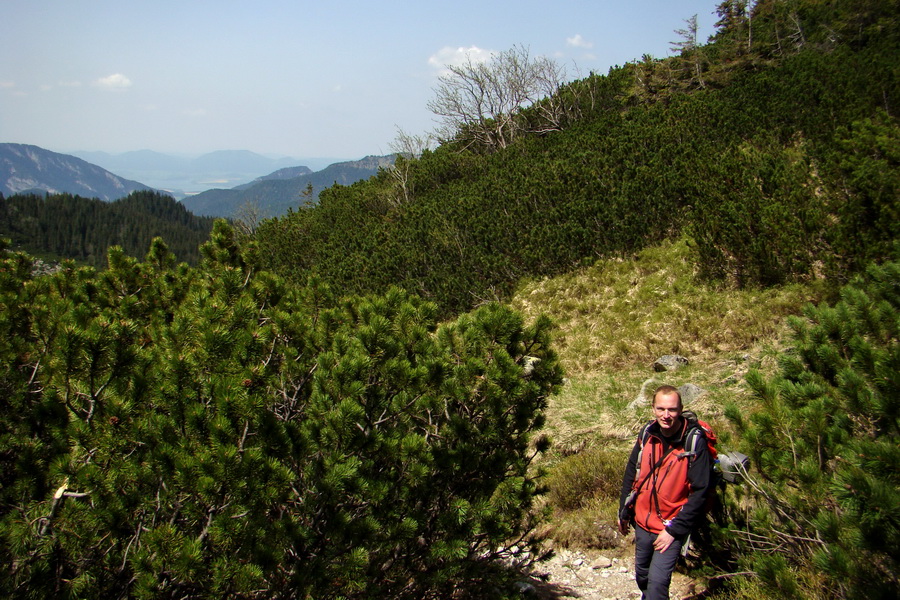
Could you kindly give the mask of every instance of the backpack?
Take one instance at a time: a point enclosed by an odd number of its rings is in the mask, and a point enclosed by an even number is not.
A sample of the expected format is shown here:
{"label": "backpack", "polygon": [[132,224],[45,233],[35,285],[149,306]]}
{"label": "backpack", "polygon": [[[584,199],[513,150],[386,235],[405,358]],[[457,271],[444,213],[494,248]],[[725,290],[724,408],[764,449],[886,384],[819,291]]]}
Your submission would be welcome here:
{"label": "backpack", "polygon": [[700,429],[705,436],[711,461],[710,494],[715,494],[719,487],[723,487],[727,483],[737,483],[746,473],[749,466],[749,457],[739,452],[719,453],[716,447],[717,437],[710,425],[700,419],[691,411],[683,411],[682,416],[688,420],[689,426],[694,425],[694,429],[688,430],[689,439],[685,442],[686,455],[696,454],[696,449],[699,442],[699,433]]}
{"label": "backpack", "polygon": [[682,417],[686,419],[688,423],[687,439],[685,443],[685,451],[686,456],[696,456],[698,445],[701,441],[700,437],[705,437],[708,451],[710,456],[711,464],[715,464],[718,460],[718,451],[716,446],[718,440],[717,436],[711,426],[706,422],[701,420],[691,411],[682,411]]}
{"label": "backpack", "polygon": [[[723,480],[721,472],[717,467],[719,460],[716,446],[718,439],[712,427],[706,422],[698,418],[696,414],[686,409],[681,415],[687,422],[687,430],[683,453],[680,455],[689,458],[697,455],[700,444],[705,442],[710,456],[710,483],[707,493],[705,508],[707,515],[714,512],[718,504],[717,489]],[[644,426],[639,434],[640,448],[637,460],[637,470],[635,476],[635,482],[639,482],[643,449],[649,436],[649,427],[655,421],[651,421]]]}

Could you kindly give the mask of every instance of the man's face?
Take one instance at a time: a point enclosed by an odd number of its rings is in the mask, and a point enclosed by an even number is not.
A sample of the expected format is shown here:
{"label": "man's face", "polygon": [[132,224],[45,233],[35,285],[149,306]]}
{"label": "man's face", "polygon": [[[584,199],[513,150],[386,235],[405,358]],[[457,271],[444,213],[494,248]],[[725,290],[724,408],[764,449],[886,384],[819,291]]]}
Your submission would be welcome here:
{"label": "man's face", "polygon": [[680,422],[680,417],[682,410],[678,396],[673,393],[668,394],[659,394],[654,399],[653,409],[656,420],[660,427],[661,431],[664,435],[668,435],[674,431],[676,427]]}

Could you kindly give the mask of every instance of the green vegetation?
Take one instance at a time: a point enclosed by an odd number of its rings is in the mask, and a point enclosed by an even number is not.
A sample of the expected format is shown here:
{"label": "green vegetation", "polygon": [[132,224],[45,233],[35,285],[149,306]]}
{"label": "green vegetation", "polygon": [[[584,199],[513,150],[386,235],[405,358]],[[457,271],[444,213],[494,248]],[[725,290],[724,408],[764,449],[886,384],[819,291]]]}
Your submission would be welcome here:
{"label": "green vegetation", "polygon": [[[553,514],[542,532],[561,546],[619,552],[622,544],[614,531],[622,469],[638,428],[650,418],[646,406],[629,407],[646,379],[651,385],[695,383],[707,391],[690,407],[713,424],[720,437],[720,449],[742,451],[751,457],[751,469],[745,482],[726,487],[723,510],[713,526],[712,552],[701,554],[699,577],[741,572],[710,597],[742,599],[773,598],[892,598],[895,594],[899,552],[891,542],[897,535],[897,438],[900,417],[897,375],[900,370],[900,263],[869,267],[868,274],[834,294],[820,283],[777,286],[763,291],[712,287],[691,270],[691,247],[684,241],[645,250],[633,260],[610,260],[560,277],[524,285],[511,304],[526,315],[537,315],[540,307],[554,314],[559,326],[552,339],[569,379],[547,408],[547,431],[555,443],[541,463],[549,472],[545,499]],[[688,367],[673,373],[656,373],[650,368],[651,356],[677,351],[692,359]],[[666,296],[636,312],[626,303],[607,305],[609,298],[651,297],[661,290],[660,281],[668,281]],[[651,336],[658,345],[644,354],[627,351],[629,344]],[[660,306],[688,306],[674,312],[685,317],[674,326]]]}
{"label": "green vegetation", "polygon": [[145,253],[153,238],[162,237],[179,259],[193,265],[199,262],[199,247],[208,237],[214,219],[194,216],[171,197],[155,192],[134,192],[127,197],[110,203],[66,194],[40,196],[29,194],[4,198],[0,194],[0,236],[10,239],[15,247],[50,260],[70,259],[99,269],[106,267],[107,247],[120,246],[128,256],[139,258]]}
{"label": "green vegetation", "polygon": [[[643,387],[647,392],[664,383],[679,385],[690,381],[707,391],[691,407],[714,425],[725,449],[737,449],[740,433],[725,416],[725,405],[753,406],[752,391],[743,378],[751,368],[774,374],[777,358],[788,346],[786,318],[801,311],[804,305],[830,296],[823,281],[742,290],[705,281],[696,268],[696,248],[685,239],[644,249],[632,259],[608,259],[558,277],[523,284],[509,303],[530,321],[543,313],[552,314],[557,325],[552,340],[568,379],[561,391],[549,400],[546,430],[554,445],[541,464],[549,469],[547,501],[555,513],[543,532],[563,546],[616,550],[621,542],[614,532],[622,470],[638,429],[650,418],[646,406],[630,407]],[[690,365],[675,373],[655,373],[650,365],[659,355],[675,353],[690,357]]]}
{"label": "green vegetation", "polygon": [[[774,597],[821,596],[876,599],[895,597],[898,586],[900,515],[900,379],[900,262],[869,268],[865,278],[843,289],[838,304],[806,307],[803,318],[792,317],[793,352],[782,355],[778,375],[767,378],[754,371],[746,377],[759,404],[748,416],[733,407],[728,415],[743,432],[743,446],[757,468],[749,479],[751,501],[734,526],[741,534],[731,539],[746,563],[758,573],[762,584]],[[811,585],[791,571],[798,565],[807,573],[818,573],[818,581]]]}
{"label": "green vegetation", "polygon": [[[4,249],[0,255],[0,553],[0,591],[10,597],[185,598],[409,598],[506,596],[498,559],[532,560],[543,536],[560,545],[610,549],[621,545],[613,525],[621,468],[646,412],[633,403],[640,391],[662,383],[695,383],[707,391],[690,407],[716,427],[723,450],[743,450],[753,461],[746,480],[726,490],[704,569],[717,598],[891,598],[898,586],[899,270],[900,123],[896,117],[900,1],[728,0],[718,5],[720,20],[713,43],[700,45],[691,19],[672,59],[647,58],[558,88],[549,98],[513,104],[504,115],[451,114],[451,133],[438,148],[408,155],[370,181],[328,188],[314,204],[236,232],[219,221],[195,266],[179,263],[159,238],[140,262],[129,248],[111,247],[104,270],[67,264],[56,274],[36,276],[29,256]],[[13,236],[42,230],[7,198],[2,216]],[[688,355],[690,365],[672,374],[651,371],[656,356]],[[497,59],[529,62],[520,49]],[[531,74],[553,72],[553,64],[540,62]]]}
{"label": "green vegetation", "polygon": [[[568,108],[552,127],[507,124],[520,134],[500,145],[479,140],[490,138],[491,118],[461,122],[455,138],[405,165],[402,185],[387,172],[367,182],[324,190],[318,204],[263,223],[258,231],[260,265],[300,284],[312,273],[340,289],[355,293],[381,292],[394,284],[436,302],[446,317],[488,300],[508,298],[521,279],[557,275],[600,258],[628,256],[646,246],[687,233],[697,245],[698,267],[706,277],[748,287],[798,281],[821,276],[844,281],[871,260],[885,259],[898,232],[897,173],[900,126],[890,110],[900,94],[895,68],[900,33],[897,2],[858,1],[835,3],[794,0],[757,3],[752,17],[752,44],[745,43],[751,18],[725,2],[723,20],[712,44],[682,49],[680,56],[659,61],[650,58],[572,83],[556,92]],[[515,118],[524,121],[546,119],[541,101],[516,111]]]}
{"label": "green vegetation", "polygon": [[628,408],[646,379],[655,377],[660,385],[665,374],[655,374],[649,366],[657,357],[667,354],[690,356],[693,362],[678,376],[715,391],[711,401],[724,404],[736,387],[747,390],[739,381],[724,388],[720,383],[736,373],[743,375],[752,364],[783,348],[773,345],[786,334],[785,317],[798,313],[807,302],[821,300],[828,292],[822,281],[757,289],[735,289],[704,281],[695,269],[696,253],[685,239],[645,249],[630,260],[609,259],[559,277],[523,284],[509,304],[531,320],[543,313],[552,315],[557,326],[552,342],[571,381],[552,401],[548,422],[549,433],[562,448],[580,448],[600,432],[609,439],[628,439],[646,415],[635,416]]}
{"label": "green vegetation", "polygon": [[528,551],[535,489],[533,432],[541,426],[547,396],[560,380],[560,369],[547,343],[546,320],[527,327],[511,309],[491,304],[445,325],[435,322],[435,307],[395,289],[382,297],[335,300],[321,285],[289,290],[276,276],[252,273],[239,255],[231,229],[220,222],[197,270],[178,264],[158,239],[143,263],[112,250],[107,271],[69,268],[34,280],[25,256],[3,251],[0,273],[2,388],[0,527],[2,563],[0,589],[5,597],[267,598],[444,597],[449,590],[477,584],[486,572],[480,565]]}

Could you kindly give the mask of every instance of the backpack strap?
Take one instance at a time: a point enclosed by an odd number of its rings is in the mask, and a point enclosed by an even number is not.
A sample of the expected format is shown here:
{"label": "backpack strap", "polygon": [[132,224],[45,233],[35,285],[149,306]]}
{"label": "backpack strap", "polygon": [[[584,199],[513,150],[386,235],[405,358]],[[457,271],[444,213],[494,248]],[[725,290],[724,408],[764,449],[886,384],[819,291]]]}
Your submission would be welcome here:
{"label": "backpack strap", "polygon": [[688,431],[685,435],[686,435],[684,447],[684,452],[679,454],[679,458],[688,458],[692,459],[696,457],[701,443],[706,443],[706,436],[703,428],[695,423],[690,423]]}
{"label": "backpack strap", "polygon": [[640,447],[637,458],[635,477],[633,484],[632,489],[636,489],[640,481],[640,477],[643,451],[647,440],[649,436],[649,427],[653,422],[652,420],[643,426],[638,436],[638,442]]}

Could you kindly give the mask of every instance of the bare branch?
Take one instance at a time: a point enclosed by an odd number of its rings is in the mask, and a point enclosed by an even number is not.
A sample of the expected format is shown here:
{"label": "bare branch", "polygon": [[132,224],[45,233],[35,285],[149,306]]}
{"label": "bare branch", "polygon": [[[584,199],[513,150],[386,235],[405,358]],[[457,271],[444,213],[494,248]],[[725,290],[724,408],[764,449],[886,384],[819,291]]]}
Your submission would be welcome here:
{"label": "bare branch", "polygon": [[396,158],[388,171],[398,184],[399,192],[394,202],[395,205],[408,202],[413,198],[413,190],[410,185],[410,174],[412,162],[420,157],[425,150],[430,148],[436,140],[433,134],[417,135],[410,134],[397,127],[397,137],[390,145],[390,149],[396,154]]}
{"label": "bare branch", "polygon": [[527,48],[517,46],[492,56],[489,62],[475,62],[470,55],[462,65],[447,65],[448,74],[441,77],[433,99],[427,107],[444,120],[441,132],[444,136],[468,139],[489,150],[504,148],[524,131],[545,131],[559,128],[561,123],[559,107],[550,101],[538,113],[541,117],[535,126],[528,125],[519,115],[523,110],[557,93],[565,76],[564,70],[551,59],[544,57],[531,57]]}
{"label": "bare branch", "polygon": [[236,229],[240,234],[248,237],[253,235],[261,222],[266,218],[265,212],[257,200],[249,200],[237,208],[233,216],[234,225]]}

